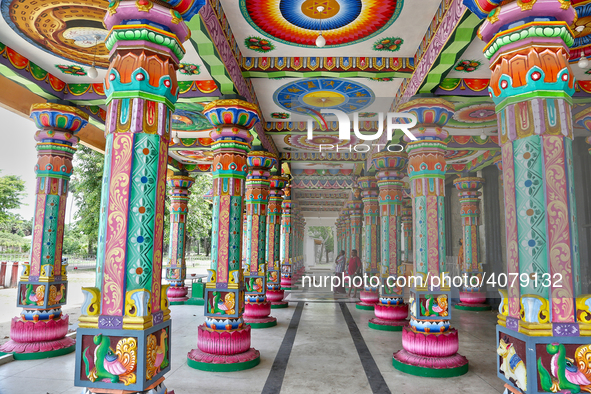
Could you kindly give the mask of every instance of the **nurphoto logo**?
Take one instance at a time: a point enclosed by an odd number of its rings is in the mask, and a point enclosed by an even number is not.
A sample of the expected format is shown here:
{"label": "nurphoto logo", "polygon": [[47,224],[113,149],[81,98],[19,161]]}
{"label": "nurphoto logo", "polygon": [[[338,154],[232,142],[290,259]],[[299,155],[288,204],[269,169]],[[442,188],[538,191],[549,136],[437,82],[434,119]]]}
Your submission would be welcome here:
{"label": "nurphoto logo", "polygon": [[[320,125],[326,125],[326,121],[322,115],[327,114],[332,114],[336,115],[339,125],[339,140],[351,140],[351,121],[348,114],[342,111],[335,109],[322,109],[319,111],[313,111],[312,118],[307,120],[307,139],[311,141],[314,137],[314,120]],[[418,140],[409,129],[417,125],[417,119],[415,115],[407,113],[402,113],[390,112],[386,114],[386,126],[387,140],[392,141],[395,130],[400,130],[412,141]],[[401,144],[372,144],[360,143],[361,144],[350,145],[346,147],[339,147],[339,145],[327,144],[319,144],[319,152],[328,151],[343,151],[363,153],[368,152],[374,147],[379,151],[384,147],[391,152],[399,152],[405,149]],[[376,133],[372,135],[362,134],[359,129],[359,112],[353,113],[353,131],[356,137],[365,142],[378,140],[383,135],[384,129],[384,113],[378,113],[378,128]]]}

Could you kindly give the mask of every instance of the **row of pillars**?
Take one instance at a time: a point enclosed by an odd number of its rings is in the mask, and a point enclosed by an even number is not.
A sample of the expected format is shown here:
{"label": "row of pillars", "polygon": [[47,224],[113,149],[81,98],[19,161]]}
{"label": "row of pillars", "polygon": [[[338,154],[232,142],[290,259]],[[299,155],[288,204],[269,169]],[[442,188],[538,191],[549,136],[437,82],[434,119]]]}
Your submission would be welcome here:
{"label": "row of pillars", "polygon": [[[581,295],[576,206],[573,181],[572,130],[573,122],[571,97],[574,92],[574,77],[568,62],[568,48],[573,38],[570,28],[576,14],[569,2],[542,0],[530,2],[488,2],[475,0],[486,18],[478,35],[488,43],[484,53],[491,61],[492,75],[489,92],[496,106],[503,162],[495,163],[503,172],[507,246],[507,272],[498,278],[518,278],[508,285],[497,282],[501,298],[497,336],[500,375],[510,392],[555,392],[563,390],[580,391],[591,378],[585,360],[591,352],[589,348],[591,295]],[[447,132],[443,128],[454,112],[453,104],[438,98],[422,98],[409,101],[397,109],[416,115],[419,124],[411,130],[417,140],[406,138],[406,153],[381,153],[374,156],[373,163],[378,173],[375,180],[362,178],[358,181],[364,196],[367,245],[381,245],[381,276],[396,272],[401,257],[392,251],[398,249],[400,226],[396,223],[401,211],[390,207],[403,204],[399,173],[406,166],[411,185],[413,235],[412,240],[414,274],[426,279],[446,273],[444,200],[446,163],[445,158]],[[450,326],[449,283],[426,281],[423,285],[411,284],[409,301],[410,321],[403,329],[402,350],[393,355],[393,364],[398,370],[423,376],[455,376],[467,372],[469,362],[458,353],[458,332]],[[483,180],[479,178],[460,178],[454,182],[460,197],[463,232],[463,275],[483,279],[478,228],[480,221],[479,198]],[[361,248],[357,234],[362,203],[357,199],[346,204],[339,220],[339,244],[348,251]],[[401,290],[384,285],[375,304],[374,328],[385,316],[381,310],[387,305],[394,312],[403,299],[390,296]],[[484,307],[485,295],[477,288],[467,286],[462,289],[460,307]],[[379,196],[382,238],[374,237],[375,195]],[[376,251],[366,252],[365,273],[375,276]],[[591,110],[584,110],[573,119],[580,125],[591,129]],[[575,360],[581,366],[565,367],[565,359]],[[580,375],[575,380],[567,373]],[[366,287],[366,294],[375,291]]]}
{"label": "row of pillars", "polygon": [[[182,171],[166,177],[167,135],[120,131],[107,134],[95,287],[82,289],[85,297],[77,333],[77,343],[67,335],[69,320],[60,310],[66,304],[68,284],[62,252],[65,211],[69,179],[73,171],[72,161],[78,141],[77,133],[86,123],[89,117],[75,107],[57,103],[33,104],[31,116],[40,130],[36,134],[38,153],[36,203],[30,263],[25,263],[18,285],[17,305],[23,308],[21,315],[11,321],[11,340],[0,348],[1,352],[15,354],[16,359],[31,359],[57,356],[77,350],[76,384],[96,390],[111,388],[140,391],[163,388],[163,376],[169,368],[170,330],[169,303],[182,304],[187,301],[185,249],[186,227],[190,189],[195,180]],[[214,141],[212,262],[205,288],[205,323],[198,328],[198,348],[188,353],[189,365],[198,369],[224,371],[247,369],[259,363],[259,352],[250,347],[250,329],[274,326],[277,319],[269,316],[271,308],[287,307],[283,292],[290,289],[303,273],[303,245],[305,221],[292,197],[288,177],[270,175],[270,169],[278,165],[275,155],[262,150],[251,150],[249,131],[259,119],[256,108],[248,102],[233,99],[213,101],[205,109],[205,114],[217,129],[211,134]],[[169,265],[165,266],[167,285],[161,283],[162,267],[164,196],[167,182],[171,201]],[[132,364],[123,364],[127,356]]]}
{"label": "row of pillars", "polygon": [[[68,288],[66,265],[61,262],[66,201],[79,132],[88,123],[88,115],[66,102],[51,102],[32,105],[31,116],[39,129],[35,136],[38,154],[36,200],[30,263],[25,264],[18,283],[17,305],[24,309],[11,323],[11,339],[0,348],[0,352],[13,353],[17,359],[45,358],[76,351],[75,384],[89,392],[167,392],[163,377],[170,369],[171,303],[182,304],[187,300],[185,252],[186,226],[190,188],[195,180],[182,170],[166,178],[172,113],[178,96],[176,72],[184,51],[182,44],[191,34],[185,22],[198,12],[203,2],[197,1],[117,1],[110,6],[104,22],[110,33],[106,43],[111,51],[111,62],[105,81],[107,103],[105,163],[103,178],[95,287],[83,288],[84,300],[75,341],[67,335],[69,322],[61,309],[66,303]],[[259,352],[250,346],[251,327],[265,327],[276,318],[269,317],[270,306],[285,307],[284,290],[290,288],[303,272],[303,239],[305,222],[292,199],[287,177],[270,176],[270,168],[278,165],[275,155],[260,149],[252,149],[250,131],[259,120],[257,107],[239,98],[213,101],[205,107],[204,114],[213,125],[213,207],[212,262],[205,288],[205,323],[198,328],[197,348],[188,353],[188,364],[195,368],[212,371],[228,371],[249,368],[259,363]],[[167,182],[171,200],[171,219],[169,265],[163,267],[163,231]],[[162,268],[169,284],[162,284]],[[248,230],[243,234],[243,222]]]}

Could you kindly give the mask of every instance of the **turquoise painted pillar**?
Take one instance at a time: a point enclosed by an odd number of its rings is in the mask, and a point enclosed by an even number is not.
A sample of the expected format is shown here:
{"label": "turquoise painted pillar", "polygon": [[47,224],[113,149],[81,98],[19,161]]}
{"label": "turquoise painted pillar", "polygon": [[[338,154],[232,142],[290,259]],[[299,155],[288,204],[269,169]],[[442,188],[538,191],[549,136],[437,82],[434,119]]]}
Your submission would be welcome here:
{"label": "turquoise painted pillar", "polygon": [[10,330],[10,340],[0,347],[1,353],[13,353],[16,360],[45,358],[62,355],[74,351],[74,340],[66,336],[69,328],[69,316],[62,314],[62,306],[66,304],[68,288],[66,264],[62,263],[62,251],[67,198],[70,178],[73,172],[72,160],[79,140],[76,133],[87,124],[88,115],[74,107],[55,103],[34,104],[31,108],[31,116],[39,130],[35,135],[37,155],[35,170],[37,178],[35,211],[33,226],[30,261],[23,264],[23,271],[17,286],[17,306],[23,308],[20,316],[12,318]]}
{"label": "turquoise painted pillar", "polygon": [[418,282],[410,283],[410,325],[403,328],[402,337],[403,349],[394,354],[393,363],[396,368],[404,372],[420,376],[447,377],[462,375],[468,371],[468,360],[457,353],[459,346],[458,330],[450,327],[450,312],[448,305],[450,294],[450,280],[444,282],[441,275],[446,274],[446,250],[444,206],[446,161],[445,157],[447,132],[442,129],[454,112],[454,106],[445,100],[437,98],[418,98],[403,105],[398,109],[416,116],[419,124],[410,130],[417,140],[410,140],[406,135],[408,158],[408,174],[410,179],[413,204],[414,236],[414,275],[423,278]]}

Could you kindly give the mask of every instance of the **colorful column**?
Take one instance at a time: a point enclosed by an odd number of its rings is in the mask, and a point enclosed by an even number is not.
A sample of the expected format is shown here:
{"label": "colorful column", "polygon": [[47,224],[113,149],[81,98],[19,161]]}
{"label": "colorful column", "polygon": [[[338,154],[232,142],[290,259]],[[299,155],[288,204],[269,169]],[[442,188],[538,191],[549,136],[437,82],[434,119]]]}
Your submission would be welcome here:
{"label": "colorful column", "polygon": [[403,171],[408,163],[408,158],[405,152],[393,152],[385,151],[373,155],[373,165],[378,171],[376,176],[379,189],[379,210],[381,235],[379,239],[380,243],[372,241],[368,244],[376,248],[381,247],[381,289],[378,303],[375,306],[375,317],[369,321],[369,327],[380,330],[393,331],[401,331],[403,326],[408,325],[408,305],[404,303],[403,294],[404,287],[398,287],[395,281],[400,273],[401,263],[401,246],[403,202]]}
{"label": "colorful column", "polygon": [[205,106],[203,113],[216,128],[211,134],[214,157],[212,166],[213,174],[212,260],[205,291],[205,323],[198,327],[198,348],[190,351],[188,355],[188,365],[194,368],[209,371],[234,371],[246,369],[256,366],[260,360],[259,352],[251,347],[251,326],[244,324],[245,292],[242,263],[242,242],[244,191],[248,167],[247,155],[251,147],[252,136],[249,131],[259,120],[257,106],[239,99],[221,99],[210,103]]}
{"label": "colorful column", "polygon": [[447,132],[442,129],[454,112],[454,106],[445,100],[436,98],[421,98],[410,101],[399,108],[400,112],[407,112],[416,116],[419,123],[411,131],[417,140],[412,141],[406,137],[408,158],[408,172],[411,184],[411,195],[413,202],[414,236],[414,276],[423,280],[410,282],[410,297],[409,301],[411,318],[409,326],[403,328],[402,337],[403,349],[394,354],[393,363],[396,368],[409,374],[434,377],[450,377],[465,374],[468,370],[468,360],[457,353],[459,346],[458,330],[450,327],[450,312],[448,307],[451,280],[441,281],[441,277],[446,271],[444,200],[446,163],[445,157]]}
{"label": "colorful column", "polygon": [[581,284],[574,186],[572,146],[572,96],[575,90],[575,78],[569,64],[569,47],[575,43],[571,27],[577,16],[569,1],[539,0],[535,2],[515,2],[500,6],[490,5],[489,15],[480,27],[479,35],[487,44],[484,51],[492,71],[489,92],[496,106],[502,158],[507,248],[507,284],[501,274],[498,287],[503,287],[497,330],[499,376],[510,391],[539,392],[581,392],[591,379],[586,360],[590,355],[591,316],[591,295],[581,295]]}
{"label": "colorful column", "polygon": [[413,262],[413,235],[412,200],[409,198],[405,198],[403,201],[402,214],[402,228],[403,230],[405,251],[404,260],[406,262]]}
{"label": "colorful column", "polygon": [[[521,279],[507,286],[500,309],[498,333],[499,352],[517,349],[516,354],[524,360],[523,368],[535,372],[532,376],[511,377],[509,369],[502,367],[500,376],[508,386],[530,391],[552,392],[561,391],[579,392],[591,374],[577,366],[581,357],[587,357],[586,347],[590,340],[580,337],[588,335],[590,296],[580,295],[580,268],[573,177],[571,96],[574,92],[574,76],[568,62],[568,48],[574,41],[570,27],[577,15],[568,2],[555,4],[549,1],[539,1],[524,11],[519,7],[497,7],[492,11],[498,18],[512,25],[518,18],[517,10],[534,20],[509,30],[485,20],[480,36],[488,43],[485,54],[490,60],[492,73],[490,93],[496,106],[499,123],[505,198],[508,276]],[[512,41],[509,45],[497,46],[500,40],[515,34],[528,38]],[[567,358],[574,359],[575,369],[565,371],[560,363]],[[503,356],[501,366],[509,363],[507,356]]]}
{"label": "colorful column", "polygon": [[454,184],[459,191],[459,198],[461,206],[460,214],[462,219],[463,235],[463,266],[461,267],[462,275],[465,281],[460,292],[460,303],[453,307],[459,309],[475,311],[490,310],[490,305],[486,304],[486,291],[482,291],[482,286],[483,273],[481,257],[479,228],[480,224],[480,197],[482,193],[478,190],[484,185],[484,179],[476,177],[463,177],[455,180]]}
{"label": "colorful column", "polygon": [[31,105],[31,116],[39,130],[35,135],[37,155],[38,159],[35,168],[37,179],[35,213],[33,227],[30,262],[24,264],[17,288],[17,306],[23,308],[21,315],[12,319],[10,331],[10,340],[0,347],[0,353],[13,353],[16,360],[47,358],[62,355],[74,351],[75,340],[65,336],[68,332],[69,316],[62,314],[62,306],[66,304],[68,285],[66,273],[66,264],[62,264],[62,251],[65,213],[67,200],[69,181],[73,171],[72,161],[79,139],[76,135],[80,129],[87,124],[88,116],[74,107],[53,103]]}
{"label": "colorful column", "polygon": [[166,269],[166,278],[170,285],[167,291],[168,300],[171,305],[183,305],[187,299],[188,290],[185,286],[186,272],[185,252],[186,230],[186,219],[188,212],[188,205],[190,197],[189,188],[194,184],[194,180],[186,173],[176,173],[168,179],[170,198],[171,199],[169,257],[170,262]]}
{"label": "colorful column", "polygon": [[342,214],[340,214],[336,221],[335,225],[336,227],[336,243],[335,252],[337,256],[340,252],[340,251],[344,249],[342,243],[342,237],[343,239],[342,231],[343,229]]}
{"label": "colorful column", "polygon": [[253,328],[263,328],[275,326],[277,322],[277,318],[269,316],[271,309],[271,302],[267,300],[266,294],[267,290],[267,274],[268,262],[266,258],[267,246],[267,209],[269,201],[270,175],[269,170],[278,163],[275,154],[257,149],[249,153],[247,159],[249,170],[246,182],[246,217],[247,227],[244,237],[246,241],[246,264],[244,268],[245,292],[245,302],[244,321]]}
{"label": "colorful column", "polygon": [[348,207],[348,203],[345,203],[345,206],[342,211],[343,215],[344,226],[343,235],[344,235],[343,242],[346,254],[346,258],[347,260],[346,267],[348,267],[348,263],[351,256],[352,245],[351,240],[352,240],[351,231],[351,217],[349,213],[350,211]]}
{"label": "colorful column", "polygon": [[164,376],[170,369],[170,347],[171,325],[166,285],[162,285],[163,229],[165,209],[167,161],[171,119],[179,89],[176,78],[176,69],[185,52],[181,44],[189,37],[190,32],[183,19],[192,17],[201,5],[188,2],[176,7],[175,2],[141,0],[112,2],[103,22],[110,32],[105,41],[112,60],[104,82],[108,108],[105,124],[106,143],[97,258],[96,287],[82,289],[85,295],[77,336],[75,384],[91,391],[123,390],[137,392],[150,391],[165,392]]}
{"label": "colorful column", "polygon": [[281,228],[280,249],[281,273],[281,288],[284,290],[291,290],[292,284],[292,257],[294,229],[292,211],[293,202],[291,196],[291,184],[286,184],[284,191],[285,198],[282,202]]}
{"label": "colorful column", "polygon": [[282,189],[287,185],[288,178],[280,176],[271,176],[270,181],[269,203],[267,210],[267,235],[266,250],[267,272],[267,298],[271,303],[271,309],[288,307],[288,302],[283,301],[285,291],[281,289],[281,268],[280,249],[281,227],[281,219],[283,196],[284,194]]}
{"label": "colorful column", "polygon": [[360,302],[356,303],[356,309],[373,310],[375,306],[379,301],[380,267],[379,268],[380,257],[380,233],[380,211],[378,195],[379,191],[376,178],[373,176],[359,177],[358,184],[362,192],[365,245],[363,253],[359,249],[359,255],[364,264],[364,271],[366,283],[364,285],[364,290],[360,292]]}

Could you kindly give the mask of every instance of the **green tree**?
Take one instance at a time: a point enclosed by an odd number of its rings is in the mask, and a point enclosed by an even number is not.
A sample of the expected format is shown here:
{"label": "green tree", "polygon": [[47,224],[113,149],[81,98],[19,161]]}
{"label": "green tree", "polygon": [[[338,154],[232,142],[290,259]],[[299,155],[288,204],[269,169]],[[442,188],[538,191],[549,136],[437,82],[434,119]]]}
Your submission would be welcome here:
{"label": "green tree", "polygon": [[8,216],[6,220],[0,223],[0,232],[15,234],[22,237],[25,236],[30,236],[32,233],[32,226],[33,218],[26,220],[19,214],[8,212]]}
{"label": "green tree", "polygon": [[333,231],[332,227],[324,226],[311,226],[309,229],[309,233],[312,238],[317,238],[322,240],[320,255],[320,260],[322,260],[322,255],[325,254],[326,258],[326,263],[330,262],[329,261],[329,253],[334,251],[334,240]]}
{"label": "green tree", "polygon": [[[186,242],[186,253],[190,252],[193,244],[200,245],[204,240],[205,246],[209,245],[211,235],[212,221],[212,212],[211,203],[203,198],[205,194],[213,188],[213,180],[209,174],[194,175],[195,183],[189,190],[191,191],[188,209],[188,214],[186,220],[186,231],[187,235]],[[170,247],[169,243],[170,231],[170,215],[167,214],[165,220],[165,226],[164,243],[166,248]],[[170,212],[170,198],[167,192],[166,206],[167,212]],[[206,246],[206,254],[209,255],[209,250]]]}
{"label": "green tree", "polygon": [[82,232],[77,224],[70,224],[65,226],[64,230],[63,249],[62,251],[64,255],[83,255],[87,253],[88,243],[87,236]]}
{"label": "green tree", "polygon": [[4,252],[8,251],[11,252],[19,252],[27,251],[30,241],[16,234],[3,232],[0,232],[0,249]]}
{"label": "green tree", "polygon": [[70,186],[70,190],[73,194],[78,209],[75,214],[77,221],[76,226],[81,233],[86,236],[86,253],[95,255],[96,245],[98,238],[102,184],[104,161],[104,155],[89,148],[84,146],[79,146],[78,152],[76,153],[74,161],[74,173],[71,179]]}
{"label": "green tree", "polygon": [[12,175],[0,176],[0,224],[10,220],[10,214],[9,210],[20,208],[22,199],[26,196],[25,189],[25,182],[18,176]]}

